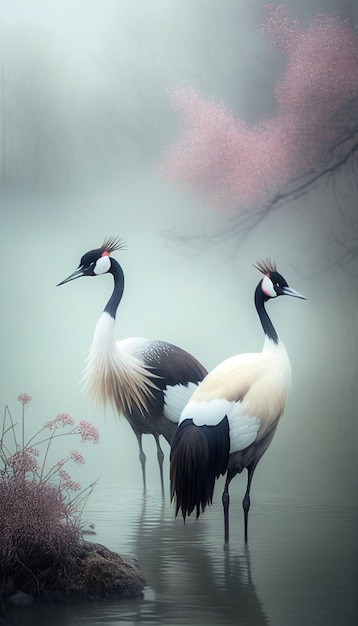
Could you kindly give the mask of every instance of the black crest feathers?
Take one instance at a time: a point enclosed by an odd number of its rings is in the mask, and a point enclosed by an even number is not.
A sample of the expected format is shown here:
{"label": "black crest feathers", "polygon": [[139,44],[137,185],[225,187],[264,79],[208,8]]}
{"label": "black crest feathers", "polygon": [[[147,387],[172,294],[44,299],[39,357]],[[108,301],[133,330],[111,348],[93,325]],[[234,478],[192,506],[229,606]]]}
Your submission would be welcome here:
{"label": "black crest feathers", "polygon": [[254,267],[264,274],[266,275],[270,273],[271,272],[277,272],[277,267],[276,262],[270,259],[269,259],[258,261],[256,265],[254,263]]}
{"label": "black crest feathers", "polygon": [[108,252],[106,253],[110,254],[117,250],[122,250],[126,248],[124,241],[117,237],[110,237],[105,239],[100,249],[102,253]]}

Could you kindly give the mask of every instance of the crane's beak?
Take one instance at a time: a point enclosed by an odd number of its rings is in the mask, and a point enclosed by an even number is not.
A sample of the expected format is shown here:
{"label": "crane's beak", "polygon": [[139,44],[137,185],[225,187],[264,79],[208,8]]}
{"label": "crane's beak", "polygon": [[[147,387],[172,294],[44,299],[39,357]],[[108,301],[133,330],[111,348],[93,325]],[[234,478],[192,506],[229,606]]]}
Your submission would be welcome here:
{"label": "crane's beak", "polygon": [[288,287],[283,287],[283,289],[282,290],[284,295],[295,297],[302,299],[308,299],[303,295],[301,294],[297,291],[287,286]]}
{"label": "crane's beak", "polygon": [[62,285],[66,283],[82,276],[84,276],[84,267],[83,265],[79,267],[71,274],[61,282],[56,286],[58,286]]}

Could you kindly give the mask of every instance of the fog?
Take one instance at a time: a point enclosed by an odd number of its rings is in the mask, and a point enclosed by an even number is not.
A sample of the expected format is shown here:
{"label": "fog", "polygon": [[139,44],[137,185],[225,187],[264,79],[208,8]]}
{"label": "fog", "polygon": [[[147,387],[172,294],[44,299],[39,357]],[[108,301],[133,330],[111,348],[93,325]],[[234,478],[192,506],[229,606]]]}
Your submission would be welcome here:
{"label": "fog", "polygon": [[[286,410],[272,444],[258,468],[254,483],[254,491],[347,503],[356,498],[357,416],[357,291],[358,269],[353,253],[350,264],[339,261],[356,246],[357,235],[350,226],[357,204],[357,184],[343,168],[332,182],[324,180],[300,198],[278,208],[243,240],[218,240],[209,236],[229,218],[225,213],[215,213],[205,202],[162,180],[157,171],[164,147],[177,137],[178,121],[167,92],[177,84],[190,85],[204,96],[221,99],[248,123],[272,111],[274,84],[282,63],[259,32],[264,2],[197,0],[82,0],[61,2],[0,0],[1,101],[1,266],[2,272],[1,405],[8,404],[16,421],[21,416],[17,395],[25,391],[33,397],[26,414],[29,435],[62,411],[97,424],[100,432],[99,445],[62,441],[53,458],[76,446],[88,459],[85,468],[71,468],[71,474],[83,484],[99,477],[105,483],[141,486],[141,473],[136,440],[124,418],[118,419],[109,407],[105,412],[82,393],[79,384],[96,322],[112,290],[111,276],[79,280],[60,287],[55,286],[75,269],[83,253],[100,245],[106,236],[121,236],[128,248],[115,254],[124,269],[127,286],[117,314],[117,338],[140,336],[168,340],[190,351],[209,369],[234,353],[261,350],[263,337],[253,304],[253,293],[260,276],[252,264],[262,258],[273,257],[290,285],[307,296],[308,300],[282,299],[268,304],[269,313],[288,350],[293,370],[293,383]],[[316,11],[335,8],[334,0],[288,2],[291,13],[306,23]],[[160,488],[154,442],[146,436],[148,485]],[[339,2],[341,13],[357,25],[358,17],[355,2]],[[195,246],[184,241],[189,233],[208,234],[207,245]],[[169,447],[165,443],[167,483]]]}

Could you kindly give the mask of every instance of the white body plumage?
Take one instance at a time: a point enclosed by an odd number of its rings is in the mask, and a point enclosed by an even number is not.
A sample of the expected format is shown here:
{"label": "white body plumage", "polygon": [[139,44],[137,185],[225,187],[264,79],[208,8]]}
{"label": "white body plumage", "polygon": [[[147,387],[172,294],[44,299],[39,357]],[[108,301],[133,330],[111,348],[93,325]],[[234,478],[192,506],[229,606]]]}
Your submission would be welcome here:
{"label": "white body plumage", "polygon": [[217,426],[226,416],[229,424],[230,454],[244,449],[253,443],[263,438],[276,424],[283,412],[286,398],[291,382],[291,365],[283,342],[277,344],[267,337],[262,352],[241,354],[228,358],[211,371],[194,393],[182,413],[180,423],[190,418],[196,426]]}

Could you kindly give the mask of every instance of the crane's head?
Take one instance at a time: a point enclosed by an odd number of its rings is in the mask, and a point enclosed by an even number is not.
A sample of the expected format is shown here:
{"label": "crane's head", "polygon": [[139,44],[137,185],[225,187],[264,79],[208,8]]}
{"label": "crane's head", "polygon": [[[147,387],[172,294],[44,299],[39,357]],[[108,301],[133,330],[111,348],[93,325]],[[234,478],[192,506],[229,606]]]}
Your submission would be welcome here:
{"label": "crane's head", "polygon": [[277,271],[277,267],[275,262],[268,259],[267,260],[258,262],[254,267],[264,274],[264,278],[259,282],[258,288],[261,289],[265,301],[271,298],[283,295],[291,296],[303,299],[307,299],[306,297],[290,287],[283,276]]}
{"label": "crane's head", "polygon": [[110,272],[111,264],[110,256],[113,251],[126,248],[124,242],[118,238],[107,238],[100,248],[92,250],[84,254],[81,259],[78,268],[71,274],[56,286],[61,285],[82,276],[96,276]]}

